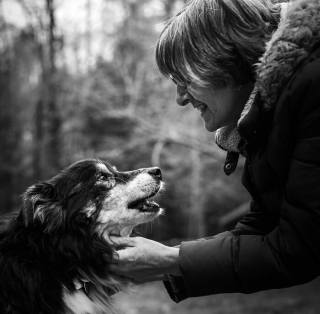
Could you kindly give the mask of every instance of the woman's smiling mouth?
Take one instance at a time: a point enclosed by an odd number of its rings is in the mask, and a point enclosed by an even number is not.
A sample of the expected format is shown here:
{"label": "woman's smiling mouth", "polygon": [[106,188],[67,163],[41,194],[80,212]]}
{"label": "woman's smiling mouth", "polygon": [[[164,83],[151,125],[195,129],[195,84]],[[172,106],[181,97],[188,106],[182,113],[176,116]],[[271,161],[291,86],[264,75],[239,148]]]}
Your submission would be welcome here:
{"label": "woman's smiling mouth", "polygon": [[201,115],[203,115],[207,108],[207,104],[206,106],[204,103],[200,105],[194,108],[199,111]]}

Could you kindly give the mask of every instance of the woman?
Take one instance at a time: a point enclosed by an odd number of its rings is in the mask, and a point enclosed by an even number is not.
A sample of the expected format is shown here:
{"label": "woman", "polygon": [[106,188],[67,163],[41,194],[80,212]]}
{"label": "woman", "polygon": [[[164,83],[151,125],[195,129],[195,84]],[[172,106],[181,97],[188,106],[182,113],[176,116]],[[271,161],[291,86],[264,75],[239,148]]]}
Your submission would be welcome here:
{"label": "woman", "polygon": [[242,182],[252,196],[250,211],[232,230],[208,239],[181,243],[180,248],[171,248],[143,238],[112,239],[123,248],[113,269],[117,273],[133,278],[137,283],[163,279],[170,295],[177,302],[189,297],[234,292],[251,293],[266,289],[283,288],[308,282],[320,275],[320,69],[320,2],[316,0],[298,0],[288,3],[287,7],[274,4],[269,0],[193,0],[178,14],[169,21],[159,38],[156,55],[160,71],[174,80],[177,85],[177,103],[182,106],[190,104],[199,111],[208,131],[216,131],[216,143],[228,152],[224,168],[227,175],[234,171],[240,153],[246,158]]}

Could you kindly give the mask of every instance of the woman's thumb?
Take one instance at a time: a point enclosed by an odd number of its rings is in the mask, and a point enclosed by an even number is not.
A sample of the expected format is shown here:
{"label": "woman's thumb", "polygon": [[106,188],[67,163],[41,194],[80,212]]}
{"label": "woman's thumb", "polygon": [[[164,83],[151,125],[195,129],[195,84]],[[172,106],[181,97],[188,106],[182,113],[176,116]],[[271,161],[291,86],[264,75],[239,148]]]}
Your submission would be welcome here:
{"label": "woman's thumb", "polygon": [[134,238],[126,237],[122,237],[110,236],[110,241],[115,245],[118,250],[122,248],[129,247],[135,246],[134,245]]}

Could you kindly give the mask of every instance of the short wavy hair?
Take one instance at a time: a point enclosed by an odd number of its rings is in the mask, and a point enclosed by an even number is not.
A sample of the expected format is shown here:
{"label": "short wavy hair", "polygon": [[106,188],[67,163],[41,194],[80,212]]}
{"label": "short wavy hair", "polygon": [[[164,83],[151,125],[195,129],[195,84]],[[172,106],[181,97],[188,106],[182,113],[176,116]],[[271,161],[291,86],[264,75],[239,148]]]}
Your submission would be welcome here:
{"label": "short wavy hair", "polygon": [[255,65],[265,50],[265,44],[277,27],[280,17],[280,5],[270,0],[191,0],[182,10],[167,22],[158,40],[156,47],[156,62],[161,73],[166,76],[172,76],[182,84],[193,82],[202,86],[210,86],[214,88],[226,86],[231,76],[237,84],[242,84],[255,79]]}

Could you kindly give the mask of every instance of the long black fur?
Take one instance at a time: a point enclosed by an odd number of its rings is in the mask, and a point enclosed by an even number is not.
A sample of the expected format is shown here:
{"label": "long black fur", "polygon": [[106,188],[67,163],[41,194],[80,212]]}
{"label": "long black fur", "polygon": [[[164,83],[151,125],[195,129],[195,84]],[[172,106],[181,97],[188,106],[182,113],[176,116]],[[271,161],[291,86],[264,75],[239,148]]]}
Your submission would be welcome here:
{"label": "long black fur", "polygon": [[[23,204],[20,212],[8,215],[2,218],[0,224],[0,313],[7,314],[55,314],[64,313],[64,306],[62,296],[63,292],[62,285],[71,291],[75,289],[73,281],[79,274],[79,269],[93,278],[108,278],[108,266],[112,259],[112,248],[103,237],[103,234],[97,233],[97,218],[102,205],[102,201],[108,192],[107,187],[95,185],[97,168],[96,164],[101,161],[90,159],[74,164],[49,181],[39,183],[29,188],[23,196]],[[81,211],[84,205],[90,201],[95,204],[96,211],[89,217]],[[115,171],[107,163],[106,165],[110,171]]]}

